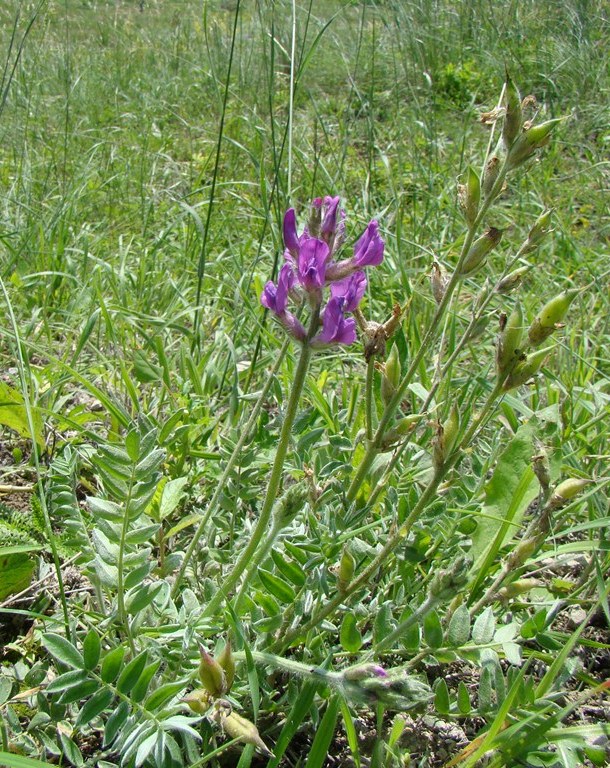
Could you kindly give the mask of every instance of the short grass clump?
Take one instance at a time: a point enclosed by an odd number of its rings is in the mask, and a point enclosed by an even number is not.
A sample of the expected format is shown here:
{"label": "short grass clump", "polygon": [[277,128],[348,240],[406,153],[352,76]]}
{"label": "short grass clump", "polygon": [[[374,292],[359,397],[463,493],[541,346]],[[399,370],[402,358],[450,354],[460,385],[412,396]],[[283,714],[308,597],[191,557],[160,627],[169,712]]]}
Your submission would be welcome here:
{"label": "short grass clump", "polygon": [[603,2],[456,6],[445,2],[330,2],[300,7],[288,2],[12,2],[0,11],[4,66],[0,94],[0,459],[0,764],[13,768],[52,764],[112,768],[224,766],[492,766],[602,766],[610,759],[608,548],[608,209],[608,17]]}

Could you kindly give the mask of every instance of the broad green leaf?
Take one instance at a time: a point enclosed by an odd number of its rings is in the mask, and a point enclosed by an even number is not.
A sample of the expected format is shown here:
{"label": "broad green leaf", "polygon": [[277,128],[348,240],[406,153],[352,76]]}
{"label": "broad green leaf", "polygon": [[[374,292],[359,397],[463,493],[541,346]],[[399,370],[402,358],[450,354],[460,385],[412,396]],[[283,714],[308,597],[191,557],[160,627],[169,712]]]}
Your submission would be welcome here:
{"label": "broad green leaf", "polygon": [[101,670],[101,677],[104,682],[109,683],[113,682],[117,677],[121,668],[125,653],[125,649],[121,646],[119,646],[112,650],[105,655],[102,661]]}
{"label": "broad green leaf", "polygon": [[322,768],[325,764],[326,759],[328,755],[328,750],[334,735],[340,704],[338,696],[334,696],[329,702],[323,717],[317,728],[313,742],[310,748],[305,768]]}
{"label": "broad green leaf", "polygon": [[3,768],[48,768],[49,763],[26,757],[10,753],[0,752],[0,765]]}
{"label": "broad green leaf", "polygon": [[159,508],[159,519],[163,520],[175,511],[184,495],[184,489],[188,482],[188,477],[180,477],[169,481],[164,485]]}
{"label": "broad green leaf", "polygon": [[378,609],[375,616],[373,634],[375,646],[393,631],[394,627],[392,620],[392,608],[390,602],[384,602]]}
{"label": "broad green leaf", "polygon": [[355,616],[351,611],[345,614],[342,623],[340,633],[340,642],[342,647],[349,653],[355,653],[362,647],[362,638],[359,630],[357,626],[357,621]]}
{"label": "broad green leaf", "polygon": [[70,704],[86,698],[94,694],[99,688],[99,682],[91,679],[87,679],[79,685],[71,687],[64,691],[58,700],[58,703],[63,704]]}
{"label": "broad green leaf", "polygon": [[63,752],[65,756],[70,762],[70,763],[78,768],[84,764],[83,756],[75,742],[60,729],[58,729],[59,736]]}
{"label": "broad green leaf", "polygon": [[[19,548],[26,547],[25,552],[14,552],[18,547],[8,547],[0,549],[0,601],[4,600],[8,597],[28,588],[30,585],[35,567],[35,560],[26,553],[33,550],[40,549],[40,547],[32,547],[28,545],[19,545]],[[7,550],[13,550],[11,553]]]}
{"label": "broad green leaf", "polygon": [[151,584],[147,584],[136,588],[126,596],[125,604],[128,614],[135,615],[145,609],[154,599],[159,592],[163,587],[163,582],[161,581]]}
{"label": "broad green leaf", "polygon": [[287,579],[298,587],[302,587],[305,583],[305,574],[301,566],[292,561],[286,560],[282,554],[276,550],[272,549],[271,554],[272,558],[277,568],[283,575]]}
{"label": "broad green leaf", "polygon": [[450,710],[450,698],[447,684],[444,678],[440,678],[435,688],[434,705],[437,712],[443,715],[449,714]]}
{"label": "broad green leaf", "polygon": [[126,543],[133,545],[139,545],[148,542],[156,534],[160,527],[160,524],[151,524],[149,525],[139,527],[129,532],[126,537]]}
{"label": "broad green leaf", "polygon": [[85,725],[102,713],[110,704],[114,697],[113,693],[110,689],[102,688],[95,693],[84,705],[78,715],[75,724],[77,728]]}
{"label": "broad green leaf", "polygon": [[188,681],[183,680],[164,684],[150,693],[144,705],[145,709],[151,712],[156,710],[179,693],[181,691],[188,685]]}
{"label": "broad green leaf", "polygon": [[159,736],[158,732],[154,732],[142,741],[142,742],[138,747],[135,759],[135,764],[136,768],[140,768],[152,751]]}
{"label": "broad green leaf", "polygon": [[295,598],[295,593],[292,587],[285,581],[269,571],[259,568],[258,575],[265,589],[283,603],[292,603]]}
{"label": "broad green leaf", "polygon": [[101,645],[99,636],[95,630],[91,629],[86,636],[83,642],[83,655],[85,668],[91,670],[95,668],[99,661],[101,650]]}
{"label": "broad green leaf", "polygon": [[465,645],[468,641],[470,637],[470,613],[466,605],[462,604],[456,610],[450,620],[447,631],[447,639],[449,646],[458,647]]}
{"label": "broad green leaf", "polygon": [[457,704],[459,712],[463,715],[467,715],[471,712],[472,708],[469,694],[468,689],[465,683],[461,680],[458,685],[457,700]]}
{"label": "broad green leaf", "polygon": [[81,686],[88,678],[88,674],[86,670],[78,669],[60,675],[51,681],[46,688],[47,693],[55,693],[63,691],[76,686]]}
{"label": "broad green leaf", "polygon": [[477,618],[474,623],[472,631],[472,639],[475,644],[480,645],[484,645],[490,643],[493,639],[496,626],[496,620],[491,606],[488,606]]}
{"label": "broad green leaf", "polygon": [[31,407],[34,435],[31,434],[27,416],[27,412],[22,394],[15,388],[0,380],[0,425],[6,426],[15,431],[22,437],[33,439],[39,447],[44,448],[43,423],[39,409]]}
{"label": "broad green leaf", "polygon": [[539,485],[532,468],[532,457],[535,453],[533,435],[534,427],[531,421],[519,429],[500,456],[491,478],[485,485],[485,501],[475,530],[472,535],[472,544],[471,555],[473,559],[471,573],[475,576],[471,591],[473,596],[486,578],[490,567],[502,546],[513,538],[519,532],[521,520],[528,506],[537,497]]}
{"label": "broad green leaf", "polygon": [[118,706],[111,715],[106,723],[104,734],[103,744],[106,748],[114,741],[119,731],[127,719],[129,712],[129,704],[125,701],[121,701]]}
{"label": "broad green leaf", "polygon": [[127,664],[119,676],[116,686],[119,692],[125,694],[129,693],[136,684],[141,676],[146,665],[147,657],[147,651],[145,650]]}
{"label": "broad green leaf", "polygon": [[487,666],[482,669],[479,682],[478,699],[478,708],[479,712],[484,713],[490,711],[493,706],[493,702],[492,698],[493,694],[493,673],[490,667]]}
{"label": "broad green leaf", "polygon": [[153,677],[160,665],[160,661],[158,660],[146,666],[132,690],[130,697],[132,701],[139,702],[143,700],[146,695],[149,685]]}
{"label": "broad green leaf", "polygon": [[84,669],[84,659],[78,650],[65,638],[54,633],[45,633],[42,637],[42,643],[49,653],[60,662],[77,669]]}
{"label": "broad green leaf", "polygon": [[443,643],[443,629],[438,615],[436,611],[432,610],[427,613],[424,619],[424,623],[423,627],[424,633],[424,638],[426,642],[431,649],[436,649],[441,647]]}

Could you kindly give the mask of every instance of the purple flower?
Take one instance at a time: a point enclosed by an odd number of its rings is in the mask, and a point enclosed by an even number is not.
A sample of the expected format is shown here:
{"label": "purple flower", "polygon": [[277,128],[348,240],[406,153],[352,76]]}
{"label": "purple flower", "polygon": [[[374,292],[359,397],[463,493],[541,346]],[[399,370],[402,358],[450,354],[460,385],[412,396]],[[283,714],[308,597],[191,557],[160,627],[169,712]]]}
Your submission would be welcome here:
{"label": "purple flower", "polygon": [[378,230],[378,224],[376,220],[372,220],[368,225],[365,231],[354,247],[354,255],[352,260],[352,264],[358,267],[373,266],[377,266],[383,261],[384,249],[384,241],[380,236]]}
{"label": "purple flower", "polygon": [[297,234],[296,221],[296,214],[294,209],[292,207],[286,211],[283,222],[283,236],[285,247],[293,258],[297,257],[299,250],[299,239]]}
{"label": "purple flower", "polygon": [[342,300],[342,308],[344,312],[352,312],[355,310],[363,296],[367,285],[367,280],[364,271],[358,271],[347,277],[331,283],[331,297]]}
{"label": "purple flower", "polygon": [[331,297],[328,302],[322,316],[322,331],[315,336],[311,341],[312,346],[320,346],[332,344],[343,344],[348,345],[353,343],[356,339],[355,322],[353,319],[346,319],[342,310],[343,298]]}
{"label": "purple flower", "polygon": [[271,281],[267,282],[261,295],[261,304],[265,307],[273,312],[286,329],[292,336],[300,341],[304,341],[306,337],[306,333],[305,329],[296,317],[291,313],[286,311],[288,296],[295,282],[295,276],[292,268],[290,264],[286,264],[281,268],[277,286]]}
{"label": "purple flower", "polygon": [[324,204],[326,207],[326,212],[321,227],[321,232],[322,236],[329,239],[333,237],[336,231],[337,225],[337,218],[339,213],[340,197],[325,197]]}
{"label": "purple flower", "polygon": [[311,292],[319,292],[325,282],[326,263],[329,253],[329,249],[327,244],[321,240],[313,238],[308,238],[300,243],[297,261],[297,277],[299,282],[306,291]]}

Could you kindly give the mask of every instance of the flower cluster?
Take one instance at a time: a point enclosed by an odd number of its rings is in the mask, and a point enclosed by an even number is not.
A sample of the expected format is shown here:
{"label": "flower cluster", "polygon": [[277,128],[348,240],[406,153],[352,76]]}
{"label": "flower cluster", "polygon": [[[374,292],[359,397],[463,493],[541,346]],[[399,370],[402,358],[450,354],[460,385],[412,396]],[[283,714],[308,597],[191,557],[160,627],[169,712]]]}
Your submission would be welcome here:
{"label": "flower cluster", "polygon": [[[296,339],[316,347],[337,344],[352,344],[356,338],[355,321],[345,315],[354,312],[365,292],[367,281],[363,268],[381,264],[384,253],[384,242],[379,234],[377,221],[372,220],[355,245],[352,258],[337,261],[335,257],[345,240],[345,212],[341,209],[339,196],[314,199],[309,221],[302,234],[298,235],[295,210],[291,208],[286,212],[283,223],[284,255],[285,262],[280,271],[277,284],[270,281],[266,284],[261,297],[262,305],[272,311],[288,332]],[[314,322],[314,331],[310,330],[311,337],[296,316],[287,310],[289,298],[299,304],[306,297],[316,317],[321,321],[321,330],[316,333],[318,321]],[[321,309],[326,285],[330,287],[330,295],[323,310]]]}

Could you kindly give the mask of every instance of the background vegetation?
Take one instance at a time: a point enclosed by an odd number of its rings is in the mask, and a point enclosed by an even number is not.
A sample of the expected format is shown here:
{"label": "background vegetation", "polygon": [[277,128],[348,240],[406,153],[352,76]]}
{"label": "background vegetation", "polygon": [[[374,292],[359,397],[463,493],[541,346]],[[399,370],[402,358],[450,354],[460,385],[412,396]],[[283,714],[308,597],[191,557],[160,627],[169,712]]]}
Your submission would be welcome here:
{"label": "background vegetation", "polygon": [[[199,642],[217,654],[230,638],[239,667],[229,700],[275,753],[268,765],[559,765],[605,764],[609,708],[599,689],[609,672],[607,499],[608,327],[609,23],[606,3],[587,0],[455,4],[437,0],[304,3],[294,10],[289,2],[9,0],[0,7],[0,49],[5,60],[0,91],[0,494],[0,593],[3,648],[0,671],[0,751],[7,766],[26,765],[22,756],[68,765],[246,765],[266,762],[248,726],[235,734],[220,710],[211,718],[180,702],[196,684]],[[404,413],[420,410],[442,361],[461,348],[433,405],[392,471],[382,475],[392,454],[381,454],[354,501],[344,495],[361,457],[366,367],[360,343],[314,356],[292,433],[283,489],[308,492],[248,580],[242,600],[223,600],[217,589],[250,538],[264,492],[298,355],[259,306],[259,292],[281,263],[281,216],[293,204],[304,222],[312,197],[340,193],[348,213],[348,243],[360,235],[370,218],[378,218],[386,246],[385,263],[370,273],[364,315],[382,323],[397,302],[407,308],[395,339],[404,369],[419,347],[436,308],[428,282],[434,258],[451,271],[465,234],[455,188],[469,166],[481,169],[492,130],[478,119],[497,105],[507,66],[522,94],[537,97],[537,121],[568,115],[538,159],[512,177],[490,221],[505,234],[484,268],[457,290],[442,329],[444,343],[431,345],[403,402]],[[431,424],[457,403],[462,414],[475,414],[493,382],[498,316],[512,308],[514,298],[494,297],[469,343],[460,342],[486,277],[494,284],[538,216],[553,207],[553,232],[532,257],[520,299],[528,322],[545,301],[566,288],[581,287],[542,376],[503,397],[491,420],[377,577],[308,631],[298,629],[338,593],[342,557],[352,558],[356,576],[416,506],[430,471]],[[515,490],[534,454],[548,454],[552,486],[569,477],[595,481],[554,519],[545,540],[505,583],[507,592],[479,605],[544,502],[533,475],[516,508],[497,486]],[[344,671],[373,659],[392,671],[389,682],[357,674]],[[465,582],[438,582],[463,554]],[[185,563],[195,530],[202,536]],[[389,648],[382,640],[401,627]]]}

